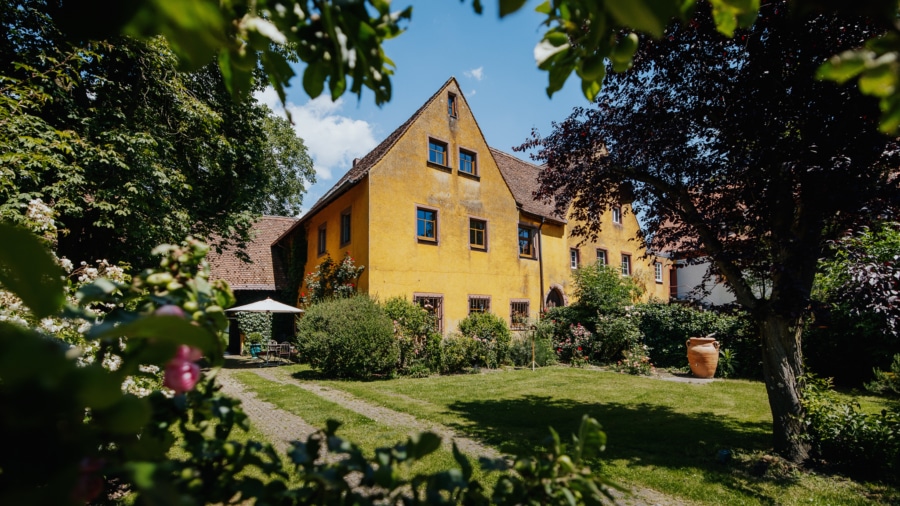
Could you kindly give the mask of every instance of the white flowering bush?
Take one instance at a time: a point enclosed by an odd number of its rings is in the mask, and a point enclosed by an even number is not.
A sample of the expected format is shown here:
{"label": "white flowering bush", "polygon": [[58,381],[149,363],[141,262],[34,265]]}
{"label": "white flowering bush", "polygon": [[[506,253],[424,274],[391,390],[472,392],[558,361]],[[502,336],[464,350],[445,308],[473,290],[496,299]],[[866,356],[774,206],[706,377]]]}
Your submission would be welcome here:
{"label": "white flowering bush", "polygon": [[[570,447],[553,432],[544,454],[514,458],[515,472],[502,474],[492,492],[472,477],[473,465],[454,447],[458,468],[429,474],[416,473],[412,465],[440,447],[440,437],[427,432],[367,456],[350,442],[336,436],[337,421],[304,442],[296,442],[284,462],[269,444],[231,437],[235,429],[249,430],[248,419],[236,400],[221,394],[213,376],[223,363],[225,318],[223,309],[235,303],[227,284],[208,281],[207,245],[191,240],[154,249],[160,265],[140,272],[124,285],[100,278],[77,289],[75,306],[65,300],[62,267],[32,233],[0,223],[0,242],[13,246],[0,249],[0,283],[29,314],[20,323],[0,320],[0,433],[14,435],[6,440],[0,458],[0,504],[42,504],[69,505],[119,502],[125,494],[129,503],[157,505],[180,504],[426,504],[438,499],[447,504],[521,504],[528,500],[548,504],[598,504],[611,499],[609,482],[591,470],[588,462],[605,444],[605,435],[595,420],[585,417]],[[85,360],[84,350],[48,333],[56,327],[46,318],[89,322],[81,331],[84,341],[98,347],[93,361]],[[164,385],[144,392],[132,392],[138,378],[161,373]],[[505,460],[481,462],[486,470],[507,469]],[[90,306],[114,307],[99,318]],[[390,321],[385,315],[387,340],[391,341]],[[338,299],[332,302],[348,303],[354,299]]]}
{"label": "white flowering bush", "polygon": [[364,266],[357,266],[348,251],[340,262],[335,262],[328,254],[317,267],[315,271],[306,274],[304,278],[304,289],[301,293],[301,301],[305,304],[314,304],[329,298],[344,298],[349,297],[356,293],[358,280],[365,268]]}

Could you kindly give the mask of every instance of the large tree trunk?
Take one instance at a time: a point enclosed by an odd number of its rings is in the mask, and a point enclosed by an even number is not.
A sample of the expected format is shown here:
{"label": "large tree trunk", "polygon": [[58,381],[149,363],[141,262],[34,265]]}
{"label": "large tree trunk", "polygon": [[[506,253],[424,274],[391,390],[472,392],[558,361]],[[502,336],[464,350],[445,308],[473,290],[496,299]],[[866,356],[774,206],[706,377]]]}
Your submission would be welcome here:
{"label": "large tree trunk", "polygon": [[803,413],[799,392],[799,381],[803,373],[803,368],[800,335],[801,329],[798,320],[770,313],[758,322],[763,345],[763,370],[773,422],[774,450],[783,457],[795,463],[800,463],[808,459],[809,445],[800,439],[804,429],[799,418]]}

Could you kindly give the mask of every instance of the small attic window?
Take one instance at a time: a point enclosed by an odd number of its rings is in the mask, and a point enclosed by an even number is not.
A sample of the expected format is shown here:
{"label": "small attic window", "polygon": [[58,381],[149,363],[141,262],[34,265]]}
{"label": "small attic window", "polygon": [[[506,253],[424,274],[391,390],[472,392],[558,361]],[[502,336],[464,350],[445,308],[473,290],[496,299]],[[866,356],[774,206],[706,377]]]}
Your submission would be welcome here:
{"label": "small attic window", "polygon": [[457,117],[457,99],[456,95],[452,93],[448,93],[448,102],[447,100],[448,108],[448,115],[451,117]]}

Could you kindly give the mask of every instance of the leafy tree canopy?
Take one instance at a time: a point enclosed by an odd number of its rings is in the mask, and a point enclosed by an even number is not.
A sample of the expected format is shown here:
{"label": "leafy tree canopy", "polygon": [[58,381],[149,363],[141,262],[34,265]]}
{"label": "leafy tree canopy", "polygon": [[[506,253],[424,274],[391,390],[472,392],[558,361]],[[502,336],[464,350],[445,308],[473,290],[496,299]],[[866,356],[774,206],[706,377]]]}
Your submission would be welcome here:
{"label": "leafy tree canopy", "polygon": [[[799,348],[800,321],[809,303],[816,266],[828,239],[837,238],[850,226],[890,209],[897,196],[897,142],[878,133],[878,104],[855,89],[814,79],[815,69],[832,54],[858,46],[881,31],[881,27],[861,17],[813,14],[798,18],[788,13],[787,2],[765,1],[754,25],[727,38],[717,31],[710,9],[702,9],[690,23],[670,25],[661,40],[644,39],[628,73],[609,75],[594,108],[578,108],[546,137],[535,136],[525,147],[537,147],[537,160],[548,165],[541,175],[540,198],[554,199],[562,211],[572,204],[575,218],[587,224],[574,232],[589,236],[600,231],[598,217],[604,209],[631,199],[646,215],[651,247],[678,253],[706,253],[715,272],[724,278],[739,301],[756,319],[763,340],[765,373],[775,420],[776,449],[799,461],[806,455],[790,433],[802,429],[790,420],[801,408],[795,391],[803,369]],[[757,279],[765,279],[768,290],[761,293],[751,287]]]}
{"label": "leafy tree canopy", "polygon": [[[231,2],[164,0],[137,0],[124,3],[111,0],[55,0],[47,5],[65,21],[65,31],[72,40],[101,39],[120,33],[138,37],[166,36],[183,68],[197,69],[216,56],[228,89],[240,96],[248,95],[258,77],[254,72],[259,66],[283,101],[288,83],[295,76],[291,63],[305,62],[302,81],[305,90],[312,98],[324,92],[326,83],[333,99],[349,90],[359,96],[365,87],[373,91],[378,105],[390,100],[393,65],[382,49],[382,42],[402,33],[402,22],[411,18],[412,7],[392,12],[389,0],[360,0],[349,2],[318,0],[242,0]],[[616,73],[630,67],[637,40],[633,30],[659,38],[670,19],[690,20],[698,0],[546,0],[535,9],[545,17],[543,24],[547,29],[534,51],[539,67],[549,73],[548,96],[559,90],[574,71],[580,79],[583,92],[590,100],[597,96],[606,71],[605,60],[610,60]],[[895,131],[900,125],[900,25],[893,23],[898,14],[898,4],[891,0],[858,0],[850,3],[830,0],[794,0],[790,6],[798,17],[814,12],[858,13],[879,21],[884,31],[871,37],[865,47],[846,48],[819,69],[820,77],[842,82],[858,77],[862,92],[881,98],[883,131]],[[717,29],[727,37],[754,22],[761,0],[708,0]],[[498,0],[501,18],[522,9],[527,0]],[[482,0],[471,0],[475,12],[482,13]],[[96,12],[103,11],[108,22],[96,23]]]}
{"label": "leafy tree canopy", "polygon": [[102,42],[68,43],[49,15],[46,1],[24,1],[0,12],[0,23],[9,30],[0,45],[0,218],[22,222],[28,202],[39,198],[51,207],[60,223],[59,253],[77,260],[104,258],[140,262],[133,252],[150,251],[154,245],[188,235],[246,238],[252,221],[262,212],[297,212],[305,181],[313,179],[312,164],[301,141],[293,135],[285,120],[273,118],[265,107],[250,100],[235,102],[226,90],[218,67],[212,64],[190,73],[178,71],[178,60],[161,37],[143,42],[120,36]]}

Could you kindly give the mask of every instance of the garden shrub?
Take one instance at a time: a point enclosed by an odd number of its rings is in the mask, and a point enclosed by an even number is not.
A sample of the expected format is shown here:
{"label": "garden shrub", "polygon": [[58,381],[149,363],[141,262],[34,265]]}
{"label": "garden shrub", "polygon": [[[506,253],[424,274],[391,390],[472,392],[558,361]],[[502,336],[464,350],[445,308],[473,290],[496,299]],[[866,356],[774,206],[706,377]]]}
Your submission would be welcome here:
{"label": "garden shrub", "polygon": [[354,259],[346,252],[344,257],[340,262],[336,262],[327,254],[313,272],[307,274],[304,279],[305,286],[307,291],[301,293],[301,301],[305,304],[313,304],[331,298],[344,298],[353,296],[356,292],[356,283],[364,270],[365,266],[356,266]]}
{"label": "garden shrub", "polygon": [[556,324],[557,328],[553,334],[554,336],[553,346],[560,362],[576,365],[583,365],[591,360],[593,352],[593,334],[579,323],[569,325],[563,328],[560,324]]}
{"label": "garden shrub", "polygon": [[619,316],[602,316],[598,318],[592,346],[592,359],[601,363],[613,363],[622,358],[624,352],[641,343],[642,339],[641,331],[629,315]]}
{"label": "garden shrub", "polygon": [[393,322],[394,334],[399,346],[400,355],[398,369],[399,374],[421,377],[440,370],[440,348],[441,336],[436,331],[434,317],[420,306],[402,297],[394,297],[383,303],[383,308],[386,314]]}
{"label": "garden shrub", "polygon": [[613,365],[614,371],[635,375],[651,375],[655,370],[649,356],[649,348],[645,345],[638,342],[633,342],[622,354],[622,358]]}
{"label": "garden shrub", "polygon": [[513,365],[520,367],[531,367],[532,361],[532,339],[533,341],[533,360],[536,366],[541,367],[552,365],[557,363],[558,359],[550,337],[541,334],[535,330],[534,335],[530,332],[526,332],[515,334],[512,339],[510,347],[510,358]]}
{"label": "garden shrub", "polygon": [[484,312],[482,313],[473,313],[459,322],[459,330],[462,335],[474,339],[478,344],[476,354],[477,365],[489,368],[495,368],[509,363],[509,350],[511,338],[511,333],[505,321],[492,313]]}
{"label": "garden shrub", "polygon": [[586,308],[592,313],[608,315],[621,313],[627,307],[638,301],[643,291],[632,277],[623,277],[618,270],[608,265],[598,264],[590,264],[577,269],[573,272],[574,284],[574,295],[577,301],[574,305]]}
{"label": "garden shrub", "polygon": [[651,360],[657,367],[682,368],[688,365],[686,357],[686,342],[688,338],[708,335],[714,333],[720,344],[720,350],[727,353],[728,369],[732,376],[755,378],[761,377],[761,352],[754,326],[745,313],[708,310],[677,304],[650,302],[635,307],[631,314],[634,321],[643,336],[644,343],[649,347]]}
{"label": "garden shrub", "polygon": [[865,388],[869,391],[879,394],[896,396],[900,395],[900,354],[895,354],[889,371],[884,371],[876,368],[873,372],[875,379],[865,384]]}
{"label": "garden shrub", "polygon": [[331,299],[310,306],[298,325],[298,350],[301,358],[327,377],[368,379],[377,376],[387,376],[396,372],[400,352],[398,343],[394,336],[392,322],[378,304],[366,295],[358,295],[350,298]]}
{"label": "garden shrub", "polygon": [[440,370],[442,374],[452,374],[465,372],[472,368],[477,359],[478,351],[478,343],[473,339],[456,333],[452,333],[442,340],[440,351]]}
{"label": "garden shrub", "polygon": [[811,444],[812,456],[822,464],[863,479],[878,478],[889,481],[897,482],[900,471],[900,413],[896,409],[884,410],[878,414],[863,413],[858,403],[840,400],[832,389],[832,380],[807,376],[804,380],[801,399],[805,410],[803,421],[807,428],[804,438]]}

